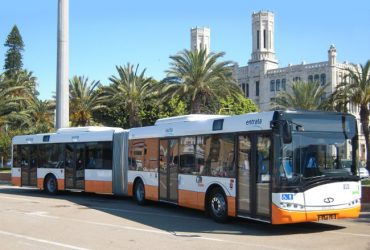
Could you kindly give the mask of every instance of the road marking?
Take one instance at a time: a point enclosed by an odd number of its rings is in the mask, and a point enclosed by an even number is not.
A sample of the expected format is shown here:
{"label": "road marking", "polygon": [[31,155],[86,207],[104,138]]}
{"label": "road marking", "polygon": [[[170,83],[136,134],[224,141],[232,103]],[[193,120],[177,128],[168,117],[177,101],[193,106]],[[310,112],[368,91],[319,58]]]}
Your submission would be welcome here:
{"label": "road marking", "polygon": [[20,213],[29,216],[37,216],[41,217],[54,219],[58,220],[62,220],[80,223],[90,224],[91,225],[102,226],[127,230],[143,232],[171,236],[179,236],[186,237],[197,240],[201,240],[221,242],[223,243],[241,245],[251,247],[258,247],[262,249],[286,250],[288,248],[283,248],[258,244],[245,243],[236,241],[229,240],[225,240],[216,238],[200,236],[194,237],[194,235],[186,233],[187,232],[181,233],[173,232],[156,229],[147,229],[129,226],[125,226],[107,223],[98,222],[69,218],[61,217],[46,215],[48,214],[41,211],[33,213]]}
{"label": "road marking", "polygon": [[32,237],[19,234],[11,233],[12,232],[2,231],[0,229],[0,234],[14,237],[28,240],[33,241],[40,242],[38,243],[43,243],[56,246],[62,247],[70,249],[83,250],[89,250],[86,248],[82,248],[80,247],[67,244],[46,240]]}

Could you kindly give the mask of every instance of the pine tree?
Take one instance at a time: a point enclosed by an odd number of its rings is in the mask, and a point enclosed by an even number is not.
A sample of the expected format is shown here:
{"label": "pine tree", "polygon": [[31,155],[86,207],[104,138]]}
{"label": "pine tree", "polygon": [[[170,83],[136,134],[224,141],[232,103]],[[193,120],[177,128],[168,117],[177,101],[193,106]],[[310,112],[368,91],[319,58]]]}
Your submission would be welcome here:
{"label": "pine tree", "polygon": [[12,78],[17,71],[22,69],[23,65],[22,60],[22,53],[21,53],[24,49],[24,44],[22,38],[16,25],[14,25],[11,32],[10,32],[4,45],[4,46],[9,48],[6,53],[5,58],[5,62],[4,67],[5,73],[8,78]]}

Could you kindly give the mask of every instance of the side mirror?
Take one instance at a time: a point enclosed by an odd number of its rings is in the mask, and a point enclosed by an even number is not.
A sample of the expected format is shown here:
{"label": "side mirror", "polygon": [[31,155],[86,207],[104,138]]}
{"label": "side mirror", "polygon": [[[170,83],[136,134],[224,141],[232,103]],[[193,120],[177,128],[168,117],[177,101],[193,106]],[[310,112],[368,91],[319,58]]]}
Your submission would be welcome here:
{"label": "side mirror", "polygon": [[288,144],[292,142],[292,127],[291,123],[287,122],[289,121],[285,121],[280,125],[282,126],[282,130],[281,132],[284,144]]}

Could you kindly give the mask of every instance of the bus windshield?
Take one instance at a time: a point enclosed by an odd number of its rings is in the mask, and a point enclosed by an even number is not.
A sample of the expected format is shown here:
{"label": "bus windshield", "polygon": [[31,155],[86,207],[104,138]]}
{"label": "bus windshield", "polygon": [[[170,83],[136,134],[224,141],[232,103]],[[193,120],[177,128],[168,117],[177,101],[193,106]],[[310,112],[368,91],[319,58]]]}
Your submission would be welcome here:
{"label": "bus windshield", "polygon": [[302,114],[293,112],[284,113],[285,118],[291,125],[292,130],[291,135],[292,140],[288,140],[286,144],[281,140],[281,150],[277,160],[277,164],[280,182],[281,186],[300,186],[311,183],[316,180],[335,179],[339,178],[343,179],[354,179],[357,174],[357,170],[353,166],[357,149],[357,141],[355,140],[357,131],[355,116],[333,113],[324,114],[315,112]]}
{"label": "bus windshield", "polygon": [[313,179],[329,177],[348,177],[353,175],[351,168],[347,168],[348,162],[352,162],[352,139],[348,139],[343,133],[333,133],[327,132],[323,133],[319,132],[303,132],[293,134],[293,139],[291,143],[283,145],[282,152],[282,156],[279,162],[279,169],[280,179],[287,184],[296,184]]}

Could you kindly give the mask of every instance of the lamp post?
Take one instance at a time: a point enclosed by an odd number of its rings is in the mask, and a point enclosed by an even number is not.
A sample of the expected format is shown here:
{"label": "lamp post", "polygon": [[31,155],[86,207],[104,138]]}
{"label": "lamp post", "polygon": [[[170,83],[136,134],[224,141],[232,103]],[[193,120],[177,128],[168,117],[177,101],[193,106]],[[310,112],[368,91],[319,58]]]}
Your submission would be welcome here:
{"label": "lamp post", "polygon": [[57,75],[56,98],[56,129],[64,128],[69,126],[69,20],[69,0],[58,0],[58,27],[57,50]]}

